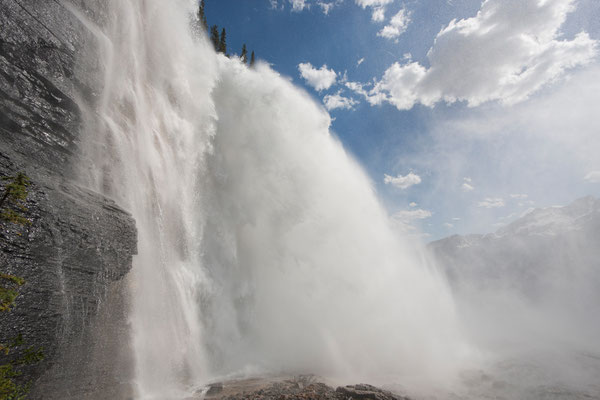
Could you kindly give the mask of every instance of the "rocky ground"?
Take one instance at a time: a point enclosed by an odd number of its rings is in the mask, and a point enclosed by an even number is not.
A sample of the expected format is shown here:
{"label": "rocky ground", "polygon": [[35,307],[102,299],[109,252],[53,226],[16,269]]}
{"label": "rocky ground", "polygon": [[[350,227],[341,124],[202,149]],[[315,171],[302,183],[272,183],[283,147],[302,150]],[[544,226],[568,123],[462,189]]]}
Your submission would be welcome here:
{"label": "rocky ground", "polygon": [[365,384],[342,386],[335,388],[319,381],[317,377],[309,375],[281,379],[266,379],[262,378],[235,380],[210,384],[199,391],[199,396],[192,399],[221,400],[240,400],[244,399],[259,400],[281,400],[294,399],[317,400],[342,400],[359,399],[382,400],[410,400],[409,398],[383,390],[371,385]]}

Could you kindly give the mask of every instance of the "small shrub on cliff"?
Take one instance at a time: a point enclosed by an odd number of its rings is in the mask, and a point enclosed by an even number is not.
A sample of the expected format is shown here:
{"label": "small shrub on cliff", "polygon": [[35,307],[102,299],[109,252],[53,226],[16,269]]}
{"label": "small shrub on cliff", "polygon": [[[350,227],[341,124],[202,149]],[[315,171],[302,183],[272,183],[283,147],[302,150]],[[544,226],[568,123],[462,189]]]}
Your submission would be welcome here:
{"label": "small shrub on cliff", "polygon": [[[30,382],[20,386],[15,379],[23,374],[16,369],[20,366],[33,364],[40,361],[44,358],[43,352],[39,349],[35,349],[31,347],[22,352],[20,357],[15,358],[10,362],[0,366],[0,400],[20,400],[25,399],[30,387]],[[0,345],[0,349],[7,357],[11,350],[18,346],[22,346],[24,343],[22,336],[20,335],[7,345]]]}
{"label": "small shrub on cliff", "polygon": [[[28,195],[28,187],[30,184],[30,179],[23,173],[20,172],[13,176],[2,177],[2,181],[6,182],[2,196],[0,198],[0,220],[10,223],[22,225],[27,225],[31,222],[21,214],[26,211],[25,202]],[[0,312],[10,311],[18,294],[18,290],[25,282],[22,278],[0,272]]]}
{"label": "small shrub on cliff", "polygon": [[[0,343],[0,354],[10,361],[0,365],[0,400],[21,400],[26,398],[30,384],[20,384],[17,379],[23,374],[17,369],[22,366],[36,363],[44,358],[42,350],[31,347],[14,355],[12,351],[25,344],[20,334],[8,344]],[[3,194],[0,198],[0,220],[9,223],[27,225],[32,223],[20,213],[26,211],[25,204],[28,194],[29,179],[23,172],[16,175],[2,178],[6,183]],[[0,312],[7,312],[11,310],[19,293],[19,289],[25,282],[23,278],[0,272]]]}
{"label": "small shrub on cliff", "polygon": [[28,193],[27,189],[30,184],[29,178],[24,174],[19,172],[14,176],[2,177],[2,180],[8,182],[4,188],[4,192],[0,200],[0,218],[5,221],[23,225],[30,224],[29,220],[21,215],[21,212],[26,211],[24,203],[27,197]]}
{"label": "small shrub on cliff", "polygon": [[[14,302],[19,293],[18,290],[25,282],[22,278],[7,274],[3,273],[0,273],[1,286],[0,287],[0,312],[9,311],[14,304]],[[0,350],[2,349],[2,345],[0,343]]]}

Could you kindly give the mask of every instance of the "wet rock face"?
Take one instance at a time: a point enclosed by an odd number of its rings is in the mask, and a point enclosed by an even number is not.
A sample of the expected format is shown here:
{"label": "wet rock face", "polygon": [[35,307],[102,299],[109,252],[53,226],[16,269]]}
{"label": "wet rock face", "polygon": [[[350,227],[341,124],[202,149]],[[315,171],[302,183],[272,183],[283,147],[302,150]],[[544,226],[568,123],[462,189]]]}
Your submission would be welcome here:
{"label": "wet rock face", "polygon": [[44,165],[62,174],[75,150],[75,143],[80,124],[79,111],[74,99],[78,82],[75,76],[75,48],[81,46],[82,37],[78,32],[76,23],[60,5],[53,1],[42,2],[5,0],[0,5],[0,90],[0,122],[2,137],[13,150],[26,156],[30,162]]}
{"label": "wet rock face", "polygon": [[24,226],[0,222],[0,272],[13,274],[27,280],[12,312],[0,314],[0,341],[22,334],[26,346],[42,347],[46,360],[25,370],[24,377],[33,380],[34,384],[30,398],[58,399],[81,398],[124,398],[129,361],[119,356],[127,345],[126,302],[123,291],[136,247],[135,223],[131,216],[105,197],[82,188],[75,183],[72,165],[77,165],[78,147],[82,126],[79,104],[93,103],[95,94],[99,91],[88,78],[97,72],[94,58],[81,56],[94,50],[91,34],[60,1],[6,0],[0,2],[0,176],[13,176],[18,172],[24,172],[32,181],[24,214],[32,223]]}
{"label": "wet rock face", "polygon": [[[20,171],[25,171],[32,181],[23,216],[31,221],[31,225],[20,225],[4,221],[0,222],[0,271],[25,278],[26,283],[21,289],[14,308],[10,313],[0,313],[1,341],[7,342],[21,333],[25,347],[43,348],[45,360],[25,370],[25,376],[35,381],[32,398],[82,398],[74,395],[84,390],[96,390],[96,381],[110,378],[102,374],[112,374],[108,365],[103,365],[108,355],[115,371],[120,363],[117,347],[99,341],[112,340],[116,344],[126,340],[125,312],[126,306],[122,291],[123,279],[130,269],[132,257],[136,250],[136,230],[131,216],[117,207],[113,202],[42,169],[33,170],[24,163],[14,163],[4,153],[0,153],[0,175],[13,176]],[[102,322],[103,314],[111,317]]]}

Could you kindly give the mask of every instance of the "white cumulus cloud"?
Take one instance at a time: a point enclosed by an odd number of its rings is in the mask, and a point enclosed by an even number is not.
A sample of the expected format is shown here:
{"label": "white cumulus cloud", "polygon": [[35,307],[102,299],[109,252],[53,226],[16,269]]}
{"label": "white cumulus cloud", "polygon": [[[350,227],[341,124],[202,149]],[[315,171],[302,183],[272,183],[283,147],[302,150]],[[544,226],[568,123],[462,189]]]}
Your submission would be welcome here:
{"label": "white cumulus cloud", "polygon": [[513,199],[518,199],[523,200],[528,198],[528,195],[526,194],[510,194],[510,197]]}
{"label": "white cumulus cloud", "polygon": [[415,207],[418,205],[416,202],[411,202],[409,205],[409,206],[414,208]]}
{"label": "white cumulus cloud", "polygon": [[485,198],[485,199],[481,201],[478,203],[478,207],[487,208],[497,208],[504,207],[505,203],[503,199],[501,198]]}
{"label": "white cumulus cloud", "polygon": [[336,109],[352,109],[354,105],[355,105],[359,102],[349,97],[342,96],[339,91],[338,93],[331,95],[326,95],[323,100],[325,107],[330,111]]}
{"label": "white cumulus cloud", "polygon": [[[567,16],[575,8],[576,0],[485,0],[475,17],[452,21],[436,35],[434,44],[428,53],[429,68],[415,62],[397,62],[391,65],[365,97],[372,104],[388,102],[400,109],[409,109],[418,103],[431,107],[441,101],[449,103],[464,101],[470,106],[476,106],[489,101],[497,101],[503,104],[514,104],[526,99],[545,85],[562,77],[567,70],[589,63],[597,54],[597,43],[585,32],[579,32],[572,40],[561,37],[561,28]],[[371,2],[357,0],[364,8]]]}
{"label": "white cumulus cloud", "polygon": [[591,183],[600,183],[600,171],[592,171],[585,175],[584,180]]}
{"label": "white cumulus cloud", "polygon": [[417,175],[411,172],[405,176],[399,175],[395,177],[385,174],[384,177],[384,183],[387,184],[391,184],[391,185],[401,189],[406,189],[411,186],[416,185],[422,182],[421,177]]}
{"label": "white cumulus cloud", "polygon": [[389,22],[377,35],[389,39],[397,39],[401,34],[405,32],[408,26],[411,21],[410,16],[410,12],[403,8],[397,13],[393,16]]}
{"label": "white cumulus cloud", "polygon": [[326,65],[324,65],[318,69],[314,68],[311,63],[300,63],[298,67],[301,77],[305,79],[307,83],[318,91],[330,88],[336,81],[337,75],[335,71],[331,69],[328,69]]}

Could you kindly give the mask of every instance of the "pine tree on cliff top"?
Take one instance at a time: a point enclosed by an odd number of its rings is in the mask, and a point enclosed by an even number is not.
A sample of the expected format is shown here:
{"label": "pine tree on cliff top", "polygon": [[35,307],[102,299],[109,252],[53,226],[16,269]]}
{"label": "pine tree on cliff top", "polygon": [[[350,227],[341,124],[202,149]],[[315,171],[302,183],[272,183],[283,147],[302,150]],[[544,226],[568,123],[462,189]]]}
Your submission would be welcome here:
{"label": "pine tree on cliff top", "polygon": [[220,40],[219,42],[218,51],[226,55],[227,51],[226,40],[226,31],[224,27],[221,32]]}
{"label": "pine tree on cliff top", "polygon": [[219,37],[218,26],[214,24],[211,28],[210,33],[210,39],[214,47],[215,51],[219,51],[219,47],[220,41]]}
{"label": "pine tree on cliff top", "polygon": [[199,5],[198,14],[198,19],[201,24],[202,28],[205,32],[208,28],[207,22],[205,14],[205,1],[201,0]]}
{"label": "pine tree on cliff top", "polygon": [[243,44],[242,48],[241,57],[240,57],[242,62],[245,64],[247,63],[247,51],[246,44]]}

